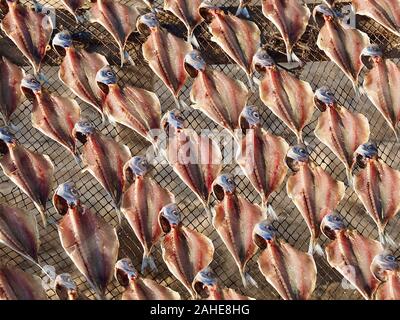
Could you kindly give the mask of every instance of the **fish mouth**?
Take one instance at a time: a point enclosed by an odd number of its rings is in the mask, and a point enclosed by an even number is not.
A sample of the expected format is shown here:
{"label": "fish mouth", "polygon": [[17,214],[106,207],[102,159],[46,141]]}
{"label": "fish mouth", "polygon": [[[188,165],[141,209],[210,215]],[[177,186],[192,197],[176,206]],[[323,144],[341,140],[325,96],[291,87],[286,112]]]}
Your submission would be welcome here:
{"label": "fish mouth", "polygon": [[53,197],[53,203],[56,210],[60,215],[65,215],[69,209],[75,208],[80,206],[80,195],[79,191],[75,187],[74,182],[67,182],[58,186],[55,193]]}
{"label": "fish mouth", "polygon": [[186,54],[184,61],[184,67],[186,71],[192,78],[196,78],[199,72],[207,70],[206,69],[206,63],[201,54],[198,50],[194,50]]}
{"label": "fish mouth", "polygon": [[273,242],[276,238],[277,237],[276,230],[270,223],[269,221],[265,220],[256,225],[254,228],[253,233],[253,239],[255,243],[259,248],[264,249],[268,246],[269,243]]}
{"label": "fish mouth", "polygon": [[387,281],[388,275],[391,272],[395,272],[400,271],[400,265],[395,256],[390,252],[386,251],[374,257],[373,261],[370,268],[372,273],[376,279],[383,282]]}
{"label": "fish mouth", "polygon": [[320,28],[324,25],[326,21],[330,21],[334,20],[337,16],[337,15],[334,10],[328,7],[327,5],[322,4],[317,6],[316,6],[313,11],[313,18],[319,28]]}
{"label": "fish mouth", "polygon": [[163,117],[161,121],[161,126],[168,137],[172,132],[178,132],[178,133],[183,130],[186,126],[185,121],[182,116],[180,112],[178,110],[174,109],[175,110],[169,111],[163,116]]}
{"label": "fish mouth", "polygon": [[139,17],[137,21],[136,25],[138,32],[144,35],[148,35],[154,29],[158,28],[160,25],[155,13],[151,12],[150,12]]}
{"label": "fish mouth", "polygon": [[142,156],[136,156],[132,158],[125,164],[124,169],[125,180],[130,183],[133,183],[136,177],[145,176],[149,169],[149,162],[148,162],[146,157]]}
{"label": "fish mouth", "polygon": [[220,8],[212,4],[211,1],[205,0],[200,4],[199,11],[200,16],[208,23],[210,23],[213,19],[216,14],[224,14],[223,10]]}
{"label": "fish mouth", "polygon": [[95,128],[93,123],[90,121],[86,119],[82,119],[76,123],[73,130],[72,135],[79,141],[83,144],[85,144],[87,140],[87,137],[95,132]]}
{"label": "fish mouth", "polygon": [[294,172],[297,172],[299,169],[300,163],[308,163],[310,160],[310,156],[309,152],[307,148],[304,144],[299,144],[290,148],[286,156],[286,163],[290,169]]}
{"label": "fish mouth", "polygon": [[172,203],[167,205],[162,208],[159,214],[159,223],[164,233],[168,233],[173,229],[179,226],[181,222],[181,215],[180,211],[175,203]]}
{"label": "fish mouth", "polygon": [[364,48],[361,54],[361,60],[364,66],[368,69],[372,69],[374,64],[383,61],[383,52],[379,46],[375,44],[370,45],[365,48]]}
{"label": "fish mouth", "polygon": [[71,47],[73,43],[72,38],[72,37],[69,31],[65,30],[56,34],[53,39],[52,42],[53,49],[61,56],[65,55],[65,49]]}
{"label": "fish mouth", "polygon": [[368,160],[377,159],[378,157],[378,148],[376,144],[372,142],[368,142],[366,143],[361,145],[356,149],[355,154],[355,163],[361,168],[365,168],[368,161]]}
{"label": "fish mouth", "polygon": [[214,181],[212,189],[213,189],[213,193],[216,198],[218,201],[222,201],[226,197],[225,196],[234,194],[236,189],[236,185],[234,181],[233,176],[230,174],[223,174],[219,176],[218,176],[216,180]]}
{"label": "fish mouth", "polygon": [[269,54],[267,50],[263,48],[259,48],[255,55],[254,55],[252,63],[253,65],[253,69],[260,73],[265,72],[267,68],[276,68],[276,64],[272,57]]}
{"label": "fish mouth", "polygon": [[194,290],[200,297],[205,298],[209,295],[207,292],[209,290],[216,287],[218,283],[216,278],[213,272],[210,267],[206,267],[206,268],[200,271],[196,276],[193,282],[193,288]]}
{"label": "fish mouth", "polygon": [[322,87],[318,89],[317,89],[314,96],[314,101],[317,108],[322,112],[326,111],[327,106],[332,106],[336,104],[336,100],[333,93],[326,87]]}
{"label": "fish mouth", "polygon": [[121,286],[125,287],[129,287],[130,282],[136,280],[138,277],[138,273],[133,265],[132,260],[128,258],[124,258],[116,262],[114,273],[114,276]]}
{"label": "fish mouth", "polygon": [[260,126],[261,121],[261,117],[257,107],[253,106],[246,106],[243,110],[240,117],[239,122],[241,130],[244,132],[247,130],[256,128]]}
{"label": "fish mouth", "polygon": [[346,226],[342,216],[339,214],[335,212],[331,212],[331,213],[326,214],[322,221],[321,224],[320,228],[322,233],[328,238],[332,240],[336,240],[336,235],[339,231],[347,229],[346,228]]}
{"label": "fish mouth", "polygon": [[69,300],[70,297],[77,298],[78,296],[78,291],[77,287],[70,274],[65,273],[63,274],[57,275],[55,282],[54,289],[60,300]]}
{"label": "fish mouth", "polygon": [[21,84],[21,89],[24,94],[27,98],[33,97],[36,93],[41,91],[41,84],[38,79],[34,76],[30,74],[28,74],[22,79]]}
{"label": "fish mouth", "polygon": [[7,127],[4,127],[0,128],[0,157],[4,156],[4,155],[8,154],[10,148],[14,147],[17,143],[17,140],[16,140],[14,135],[11,133]]}

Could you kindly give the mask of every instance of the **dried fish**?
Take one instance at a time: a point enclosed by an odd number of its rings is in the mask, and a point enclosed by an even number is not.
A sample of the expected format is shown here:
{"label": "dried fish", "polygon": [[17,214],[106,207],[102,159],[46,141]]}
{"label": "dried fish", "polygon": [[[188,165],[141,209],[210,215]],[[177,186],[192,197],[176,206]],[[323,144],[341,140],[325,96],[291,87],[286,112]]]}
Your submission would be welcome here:
{"label": "dried fish", "polygon": [[54,288],[55,291],[60,300],[89,300],[87,297],[80,292],[76,284],[73,280],[70,274],[64,273],[56,276],[54,283],[55,283]]}
{"label": "dried fish", "polygon": [[396,257],[391,253],[386,251],[382,253],[375,256],[371,265],[371,271],[374,275],[381,283],[375,293],[375,300],[400,300],[400,266],[398,261]]}

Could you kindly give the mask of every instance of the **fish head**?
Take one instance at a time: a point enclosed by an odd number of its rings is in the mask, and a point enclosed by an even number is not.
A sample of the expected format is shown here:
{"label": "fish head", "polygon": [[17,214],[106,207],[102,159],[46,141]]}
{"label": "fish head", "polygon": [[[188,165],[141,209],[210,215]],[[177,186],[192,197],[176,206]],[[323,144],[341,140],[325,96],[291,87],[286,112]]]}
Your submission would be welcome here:
{"label": "fish head", "polygon": [[136,26],[139,33],[146,35],[148,35],[152,30],[156,29],[160,26],[159,22],[155,13],[151,12],[143,15],[138,18]]}
{"label": "fish head", "polygon": [[63,56],[65,55],[65,49],[70,47],[74,44],[73,43],[72,37],[69,31],[65,30],[60,32],[55,35],[52,41],[52,44],[53,48],[58,55]]}
{"label": "fish head", "polygon": [[299,169],[301,163],[309,163],[310,159],[310,155],[308,150],[306,146],[303,144],[299,144],[289,148],[288,152],[286,156],[286,162],[288,166],[292,171],[297,172]]}
{"label": "fish head", "polygon": [[78,289],[76,284],[73,280],[70,274],[66,273],[58,275],[57,276],[54,282],[54,289],[60,300],[77,300],[79,296],[79,294]]}
{"label": "fish head", "polygon": [[252,63],[253,70],[257,70],[256,71],[261,73],[265,71],[269,68],[273,69],[277,67],[275,62],[268,52],[265,48],[259,48],[255,54],[253,58]]}
{"label": "fish head", "polygon": [[337,232],[341,231],[346,229],[346,226],[342,216],[339,214],[335,212],[331,212],[327,214],[326,214],[323,219],[320,226],[321,230],[322,233],[328,238],[332,240],[334,240],[336,237]]}
{"label": "fish head", "polygon": [[376,44],[372,44],[363,49],[363,50],[361,54],[361,58],[362,62],[366,68],[371,69],[372,69],[374,64],[377,64],[383,61],[383,52],[380,47]]}
{"label": "fish head", "polygon": [[183,119],[181,112],[175,109],[170,111],[166,112],[161,121],[161,126],[168,137],[171,133],[175,132],[179,132],[178,133],[183,130],[186,126],[185,120]]}
{"label": "fish head", "polygon": [[241,128],[243,132],[247,132],[245,131],[248,130],[260,127],[261,121],[261,117],[258,108],[254,106],[246,106],[243,110],[240,116],[239,122]]}
{"label": "fish head", "polygon": [[9,151],[9,147],[15,146],[17,143],[17,141],[15,137],[10,131],[7,127],[1,127],[0,130],[0,157],[7,154]]}
{"label": "fish head", "polygon": [[124,169],[124,176],[125,180],[129,183],[133,183],[134,182],[136,177],[145,176],[149,169],[149,162],[148,162],[146,157],[142,156],[137,156],[133,157],[125,164]]}
{"label": "fish head", "polygon": [[268,220],[263,220],[265,221],[260,222],[254,227],[253,234],[253,238],[254,242],[259,248],[264,249],[268,246],[268,244],[274,241],[277,237],[276,229],[274,228]]}
{"label": "fish head", "polygon": [[172,203],[167,205],[162,208],[159,214],[159,223],[164,233],[168,233],[173,229],[178,227],[181,223],[181,215],[180,211],[178,207],[175,203]]}
{"label": "fish head", "polygon": [[333,93],[331,92],[329,88],[325,87],[320,87],[322,88],[317,89],[314,96],[314,102],[316,107],[322,112],[326,111],[327,107],[333,106],[336,104],[336,100]]}
{"label": "fish head", "polygon": [[90,121],[86,119],[80,119],[75,125],[72,134],[75,138],[83,144],[85,144],[87,140],[87,137],[95,132],[95,128],[93,123]]}
{"label": "fish head", "polygon": [[36,93],[40,92],[42,89],[40,81],[33,75],[29,74],[28,74],[26,75],[25,75],[21,82],[21,89],[25,96],[29,99],[33,99]]}
{"label": "fish head", "polygon": [[230,174],[222,174],[217,177],[213,184],[213,193],[216,198],[218,201],[222,201],[225,197],[225,196],[234,194],[236,189],[236,185],[234,181],[233,176]]}
{"label": "fish head", "polygon": [[117,77],[110,65],[106,65],[97,72],[95,79],[100,89],[106,94],[108,94],[109,88],[109,86],[114,85],[117,83]]}
{"label": "fish head", "polygon": [[53,196],[53,204],[57,212],[61,215],[65,215],[70,208],[75,208],[80,206],[80,194],[73,182],[67,182],[58,186]]}
{"label": "fish head", "polygon": [[322,4],[317,6],[316,6],[313,11],[313,16],[314,20],[320,29],[327,21],[333,21],[338,15],[333,9],[326,5]]}
{"label": "fish head", "polygon": [[200,4],[199,9],[199,13],[202,18],[208,23],[210,23],[214,18],[217,14],[224,14],[223,10],[217,6],[216,6],[209,0],[205,0]]}
{"label": "fish head", "polygon": [[196,78],[199,72],[207,70],[206,69],[206,63],[201,54],[198,50],[192,50],[192,51],[186,54],[184,61],[184,66],[186,71],[192,78]]}
{"label": "fish head", "polygon": [[366,167],[368,161],[370,160],[374,160],[378,159],[378,148],[376,144],[372,142],[368,142],[366,143],[361,145],[356,149],[355,154],[355,164],[362,169]]}
{"label": "fish head", "polygon": [[139,275],[132,262],[131,259],[127,258],[123,258],[116,262],[114,269],[114,276],[121,286],[126,287],[124,288],[128,287],[131,282],[131,281],[135,281],[139,276]]}
{"label": "fish head", "polygon": [[210,295],[206,292],[210,290],[215,290],[216,286],[217,288],[218,283],[217,279],[214,273],[210,267],[206,267],[197,274],[193,282],[193,288],[197,294],[203,298],[206,298]]}
{"label": "fish head", "polygon": [[371,264],[370,268],[372,273],[375,277],[378,280],[383,282],[387,281],[388,275],[388,274],[392,272],[396,272],[400,271],[400,265],[397,259],[391,252],[387,251],[384,252],[375,256]]}

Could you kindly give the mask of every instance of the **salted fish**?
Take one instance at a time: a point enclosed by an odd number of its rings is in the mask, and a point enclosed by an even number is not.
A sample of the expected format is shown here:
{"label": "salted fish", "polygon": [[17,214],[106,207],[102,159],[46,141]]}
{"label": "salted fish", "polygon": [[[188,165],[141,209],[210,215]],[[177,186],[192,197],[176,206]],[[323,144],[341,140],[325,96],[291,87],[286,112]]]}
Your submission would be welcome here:
{"label": "salted fish", "polygon": [[54,290],[61,301],[62,300],[72,300],[70,301],[79,300],[89,300],[86,296],[79,291],[79,289],[76,284],[73,280],[70,274],[66,273],[61,274],[57,275],[54,281]]}
{"label": "salted fish", "polygon": [[399,262],[395,256],[390,252],[386,251],[382,253],[375,256],[371,265],[371,271],[377,279],[381,282],[378,288],[375,293],[374,298],[377,300],[400,300],[400,266]]}

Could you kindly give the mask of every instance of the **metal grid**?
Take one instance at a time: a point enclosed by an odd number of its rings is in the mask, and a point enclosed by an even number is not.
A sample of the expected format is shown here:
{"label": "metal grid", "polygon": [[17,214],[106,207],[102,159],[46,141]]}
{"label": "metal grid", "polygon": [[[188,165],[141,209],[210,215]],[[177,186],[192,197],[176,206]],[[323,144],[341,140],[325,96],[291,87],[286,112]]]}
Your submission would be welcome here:
{"label": "metal grid", "polygon": [[[372,138],[378,145],[382,159],[395,168],[400,168],[399,145],[379,113],[364,96],[360,101],[354,95],[351,83],[340,71],[316,46],[317,28],[310,19],[310,25],[294,51],[307,63],[303,68],[294,71],[300,78],[309,82],[314,90],[325,84],[332,89],[340,103],[351,110],[362,112],[370,121]],[[212,267],[222,285],[233,288],[246,295],[259,299],[279,299],[278,293],[265,281],[257,266],[257,255],[247,264],[251,274],[259,284],[259,288],[243,288],[239,274],[232,258],[217,234],[210,225],[201,204],[190,190],[182,184],[171,168],[158,164],[151,173],[161,185],[173,192],[183,213],[185,225],[204,233],[212,239],[216,250]],[[117,219],[110,198],[91,175],[80,172],[71,156],[57,144],[32,128],[30,119],[31,105],[27,100],[15,114],[12,121],[18,128],[16,135],[20,142],[30,149],[49,155],[55,164],[55,186],[69,180],[75,181],[82,194],[83,202],[113,225],[117,226]],[[110,38],[103,28],[96,24],[76,25],[73,17],[64,9],[59,1],[45,0],[42,4],[55,6],[57,15],[57,30],[67,29],[73,32],[87,32],[86,46],[105,55],[109,62],[118,73],[121,85],[130,84],[157,92],[164,112],[176,106],[169,92],[143,61],[141,54],[141,44],[145,38],[137,34],[132,34],[127,49],[137,65],[119,68],[119,58],[117,45]],[[41,243],[40,260],[43,264],[55,266],[57,273],[70,272],[84,294],[94,299],[92,291],[66,255],[59,242],[56,225],[60,219],[49,201],[48,208],[50,226],[45,230],[40,226]],[[287,196],[284,188],[272,195],[272,205],[281,217],[275,224],[281,236],[297,248],[306,251],[308,247],[309,235],[307,227],[300,214]],[[316,256],[318,275],[317,287],[313,295],[313,299],[361,299],[360,295],[354,290],[345,290],[341,285],[341,276],[328,265],[324,258]],[[363,235],[378,239],[376,227],[365,211],[354,192],[348,187],[345,198],[337,208],[352,228],[356,228]],[[304,130],[305,140],[311,147],[313,160],[338,179],[345,181],[345,170],[340,161],[312,135],[320,112],[315,111],[313,120]],[[207,61],[227,74],[246,82],[246,77],[210,39],[206,24],[203,23],[195,32]],[[127,145],[134,155],[143,154],[150,145],[130,130],[121,126],[113,127],[109,125],[102,127],[100,117],[93,114],[92,109],[77,99],[81,106],[83,115],[89,117],[102,132]],[[281,63],[285,60],[283,42],[278,32],[262,14],[260,6],[261,1],[257,0],[250,7],[252,18],[259,26],[262,32],[262,40]],[[358,27],[369,34],[371,41],[377,43],[393,58],[399,57],[400,40],[369,19],[358,18]],[[1,173],[0,178],[0,201],[37,213],[31,201]],[[48,51],[42,71],[50,81],[45,86],[54,94],[73,97],[72,93],[59,81],[57,75],[60,58],[52,51]],[[139,269],[142,257],[141,248],[128,224],[125,220],[119,232],[120,248],[120,257],[130,257]],[[290,143],[295,143],[295,138],[289,131],[260,101],[257,94],[253,92],[248,103],[260,107],[265,129],[282,136]],[[184,298],[188,298],[186,290],[169,272],[161,257],[161,251],[158,245],[154,254],[159,271],[146,275],[181,293]],[[40,270],[4,246],[0,248],[0,262],[18,266],[31,273],[40,275]],[[4,35],[0,33],[0,53],[31,72],[27,62]],[[191,127],[196,130],[205,129],[220,130],[197,110],[191,110],[184,113]],[[185,38],[185,27],[171,14],[161,12],[159,16],[164,27],[181,37]],[[244,176],[237,176],[236,180],[240,194],[255,203],[261,202],[258,196]],[[387,228],[396,243],[400,241],[398,233],[399,218],[395,218]],[[109,286],[108,299],[118,299],[122,290],[114,280]],[[237,0],[215,1],[233,13],[236,8]],[[191,84],[190,80],[183,90],[182,98],[188,103]],[[53,299],[57,298],[53,290],[48,290],[48,296]],[[32,1],[19,1],[23,4],[31,6]],[[225,171],[235,170],[234,166],[226,166]],[[122,1],[131,5],[133,1]],[[162,1],[157,1],[160,9]]]}

